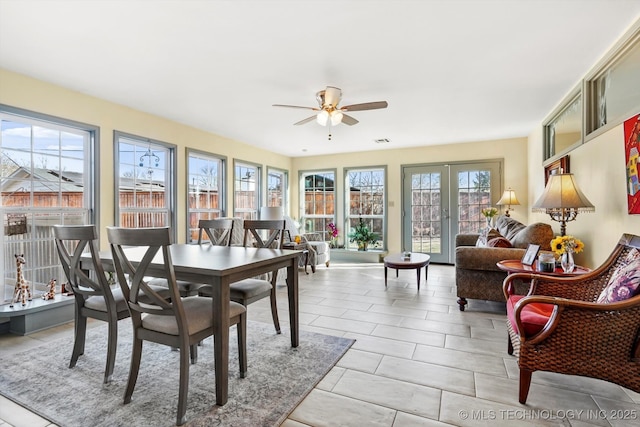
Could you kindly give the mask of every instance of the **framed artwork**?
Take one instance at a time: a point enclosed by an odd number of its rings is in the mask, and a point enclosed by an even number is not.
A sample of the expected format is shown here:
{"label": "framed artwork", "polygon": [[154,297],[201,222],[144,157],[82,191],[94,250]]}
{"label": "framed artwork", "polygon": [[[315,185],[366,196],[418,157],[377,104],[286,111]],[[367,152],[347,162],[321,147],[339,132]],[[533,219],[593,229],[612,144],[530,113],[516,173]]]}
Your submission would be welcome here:
{"label": "framed artwork", "polygon": [[550,163],[544,167],[545,185],[546,186],[550,175],[560,173],[570,173],[569,166],[569,156],[565,156]]}
{"label": "framed artwork", "polygon": [[638,167],[640,139],[640,113],[624,121],[624,140],[627,186],[628,214],[640,214],[640,179],[638,171]]}
{"label": "framed artwork", "polygon": [[523,265],[529,265],[529,266],[533,264],[539,251],[540,247],[539,245],[531,244],[529,244],[526,252],[521,261]]}

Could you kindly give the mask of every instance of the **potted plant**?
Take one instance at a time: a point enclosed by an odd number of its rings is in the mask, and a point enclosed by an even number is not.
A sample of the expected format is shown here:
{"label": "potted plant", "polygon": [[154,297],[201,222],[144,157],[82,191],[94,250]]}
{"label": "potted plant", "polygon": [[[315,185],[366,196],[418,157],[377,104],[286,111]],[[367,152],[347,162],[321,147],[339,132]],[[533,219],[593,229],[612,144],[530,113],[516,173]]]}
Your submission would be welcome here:
{"label": "potted plant", "polygon": [[370,230],[362,219],[363,218],[359,218],[359,222],[351,232],[350,231],[349,238],[351,243],[356,242],[358,246],[358,251],[366,251],[369,245],[377,245],[378,239],[379,239],[378,235]]}

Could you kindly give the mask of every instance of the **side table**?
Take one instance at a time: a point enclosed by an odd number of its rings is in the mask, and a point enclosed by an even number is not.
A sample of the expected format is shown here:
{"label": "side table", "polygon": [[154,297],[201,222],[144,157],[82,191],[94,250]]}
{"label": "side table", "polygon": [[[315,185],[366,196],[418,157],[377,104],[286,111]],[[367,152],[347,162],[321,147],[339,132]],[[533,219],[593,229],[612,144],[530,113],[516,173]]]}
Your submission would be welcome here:
{"label": "side table", "polygon": [[[306,244],[303,243],[297,244],[294,242],[288,242],[283,244],[283,249],[298,250],[302,251],[301,256],[304,256],[304,270],[306,274],[309,274],[307,270],[308,263],[309,259],[309,251]],[[312,272],[315,273],[315,266],[312,266]]]}
{"label": "side table", "polygon": [[410,253],[410,257],[404,257],[402,253],[385,256],[384,261],[384,266],[385,288],[387,287],[387,268],[391,268],[396,269],[396,277],[398,277],[398,269],[417,269],[417,289],[420,290],[420,272],[422,267],[425,267],[425,281],[428,273],[428,267],[430,260],[430,256],[422,253]]}
{"label": "side table", "polygon": [[574,271],[571,273],[565,273],[560,267],[556,267],[555,272],[544,272],[539,269],[537,260],[531,265],[526,265],[522,264],[521,260],[503,260],[496,264],[498,268],[509,273],[535,273],[554,276],[575,276],[587,273],[591,271],[591,269],[576,265]]}

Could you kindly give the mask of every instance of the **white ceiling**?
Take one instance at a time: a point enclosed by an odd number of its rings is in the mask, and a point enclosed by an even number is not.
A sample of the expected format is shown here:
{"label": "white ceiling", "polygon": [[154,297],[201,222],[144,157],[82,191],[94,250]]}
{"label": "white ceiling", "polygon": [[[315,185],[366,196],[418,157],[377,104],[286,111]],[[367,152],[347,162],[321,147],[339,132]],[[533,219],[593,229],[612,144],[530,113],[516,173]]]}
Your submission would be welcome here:
{"label": "white ceiling", "polygon": [[[348,0],[298,1],[147,0],[0,0],[0,67],[289,156],[299,156],[486,140],[527,136],[613,44],[640,16],[640,0],[424,0]],[[313,122],[298,127],[292,124],[309,116],[310,111],[271,107],[275,103],[316,107],[315,93],[329,85],[343,89],[342,105],[387,100],[388,109],[350,113],[361,122],[351,127],[341,124],[332,128],[333,140],[327,141],[328,129]],[[384,145],[373,142],[383,137],[391,140]]]}

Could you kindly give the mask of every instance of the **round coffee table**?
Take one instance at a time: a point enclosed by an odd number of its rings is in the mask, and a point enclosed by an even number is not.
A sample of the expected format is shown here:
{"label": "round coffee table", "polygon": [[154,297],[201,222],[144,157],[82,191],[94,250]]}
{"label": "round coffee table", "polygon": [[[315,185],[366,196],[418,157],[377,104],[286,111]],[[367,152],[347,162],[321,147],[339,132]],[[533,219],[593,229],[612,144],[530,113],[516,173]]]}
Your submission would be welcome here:
{"label": "round coffee table", "polygon": [[422,267],[425,267],[425,280],[427,279],[428,267],[430,260],[430,256],[422,253],[410,253],[410,257],[406,257],[401,253],[388,255],[384,259],[384,267],[385,287],[387,287],[387,268],[391,268],[396,269],[396,277],[398,277],[398,270],[403,269],[417,269],[417,288],[420,289],[420,272]]}
{"label": "round coffee table", "polygon": [[556,267],[554,272],[543,272],[537,267],[538,262],[536,261],[531,265],[526,265],[522,264],[521,260],[503,260],[496,264],[498,268],[509,273],[535,273],[556,276],[575,276],[587,273],[592,271],[588,268],[576,265],[574,271],[570,273],[565,273],[562,268]]}

